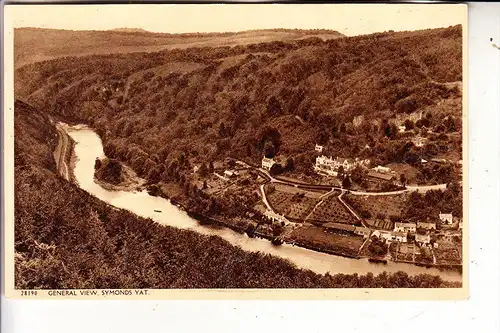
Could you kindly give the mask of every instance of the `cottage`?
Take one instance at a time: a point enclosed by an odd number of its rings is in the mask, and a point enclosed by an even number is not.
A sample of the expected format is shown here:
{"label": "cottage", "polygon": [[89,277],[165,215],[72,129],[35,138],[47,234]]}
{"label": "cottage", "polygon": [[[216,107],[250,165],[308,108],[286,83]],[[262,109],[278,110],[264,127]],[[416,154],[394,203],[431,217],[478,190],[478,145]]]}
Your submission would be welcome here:
{"label": "cottage", "polygon": [[432,230],[436,230],[436,223],[424,222],[417,222],[417,228],[419,229]]}
{"label": "cottage", "polygon": [[315,152],[316,151],[321,153],[323,150],[323,146],[316,144],[315,148]]}
{"label": "cottage", "polygon": [[424,164],[428,162],[427,160],[423,159],[421,159],[421,163]]}
{"label": "cottage", "polygon": [[402,133],[406,131],[406,127],[405,125],[402,125],[398,126],[398,130],[401,134]]}
{"label": "cottage", "polygon": [[447,224],[452,224],[453,220],[452,214],[450,213],[440,213],[439,215],[439,219],[443,222]]}
{"label": "cottage", "polygon": [[416,232],[416,224],[414,223],[406,223],[396,222],[394,227],[394,231],[397,232],[405,232],[403,233],[412,232]]}
{"label": "cottage", "polygon": [[461,230],[463,229],[463,223],[461,220],[458,225],[458,229]]}
{"label": "cottage", "polygon": [[423,245],[430,244],[430,235],[421,235],[417,234],[416,236],[415,234],[415,241],[418,243]]}
{"label": "cottage", "polygon": [[268,170],[270,170],[275,163],[275,161],[271,158],[264,157],[262,160],[262,168]]}
{"label": "cottage", "polygon": [[407,234],[402,232],[392,232],[391,235],[391,240],[399,242],[403,242],[406,243],[407,241]]}
{"label": "cottage", "polygon": [[233,170],[225,170],[224,172],[224,176],[227,178],[231,178],[235,176],[236,176],[236,172]]}
{"label": "cottage", "polygon": [[380,236],[379,238],[383,239],[387,241],[390,240],[388,241],[392,240],[392,236],[391,232],[383,231],[377,231]]}
{"label": "cottage", "polygon": [[375,180],[382,181],[393,181],[395,177],[394,176],[394,175],[389,174],[385,174],[370,170],[368,173],[368,177],[369,177]]}
{"label": "cottage", "polygon": [[427,139],[420,136],[417,136],[412,139],[412,143],[417,147],[423,147]]}
{"label": "cottage", "polygon": [[335,223],[329,222],[331,223],[327,223],[323,224],[323,226],[327,231],[339,233],[344,234],[351,234],[355,232],[355,226],[337,223]]}
{"label": "cottage", "polygon": [[369,228],[361,227],[355,227],[354,233],[358,235],[360,235],[364,237],[369,237],[371,232]]}

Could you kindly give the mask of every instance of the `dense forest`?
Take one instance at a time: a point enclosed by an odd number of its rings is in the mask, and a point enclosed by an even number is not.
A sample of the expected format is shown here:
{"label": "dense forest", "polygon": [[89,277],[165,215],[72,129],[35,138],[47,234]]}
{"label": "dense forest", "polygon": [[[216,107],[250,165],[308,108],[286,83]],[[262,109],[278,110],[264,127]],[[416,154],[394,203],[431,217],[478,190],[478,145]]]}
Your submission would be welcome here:
{"label": "dense forest", "polygon": [[287,261],[268,255],[246,252],[215,236],[205,236],[189,231],[159,225],[153,221],[144,219],[124,210],[115,209],[58,176],[52,153],[57,143],[56,130],[46,114],[23,102],[15,101],[15,284],[17,289],[122,288],[308,288],[365,287],[369,288],[392,287],[458,287],[459,284],[446,282],[437,276],[423,275],[412,277],[402,272],[387,274],[359,276],[355,274],[320,275],[297,268]]}
{"label": "dense forest", "polygon": [[[418,170],[419,183],[445,183],[458,180],[458,174],[451,165],[421,164],[420,159],[447,158],[456,161],[462,157],[461,112],[462,49],[461,25],[450,28],[396,33],[391,32],[353,37],[324,40],[314,37],[290,41],[277,41],[229,47],[196,47],[155,52],[69,57],[27,65],[17,70],[15,76],[16,96],[68,121],[88,123],[98,131],[104,141],[106,154],[132,167],[139,175],[153,182],[177,180],[195,164],[208,163],[229,156],[258,164],[263,155],[282,156],[291,160],[294,168],[288,171],[311,175],[315,156],[314,145],[318,143],[326,146],[326,154],[334,156],[369,158],[373,164],[408,163]],[[396,126],[398,121],[427,139],[428,143],[423,147],[416,146],[407,133],[399,133]]]}

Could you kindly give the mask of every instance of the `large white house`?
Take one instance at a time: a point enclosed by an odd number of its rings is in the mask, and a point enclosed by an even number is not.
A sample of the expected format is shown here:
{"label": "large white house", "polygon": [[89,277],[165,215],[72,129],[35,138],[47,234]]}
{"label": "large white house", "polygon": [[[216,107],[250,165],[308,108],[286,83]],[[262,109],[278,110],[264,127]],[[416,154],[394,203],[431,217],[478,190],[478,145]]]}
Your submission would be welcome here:
{"label": "large white house", "polygon": [[351,171],[357,166],[361,166],[365,167],[369,164],[369,160],[351,159],[340,158],[338,157],[334,159],[331,157],[327,157],[323,155],[316,158],[316,163],[313,169],[318,173],[324,173],[333,176],[337,176],[339,170],[342,166],[343,171],[347,173]]}
{"label": "large white house", "polygon": [[453,218],[452,213],[440,213],[439,215],[439,219],[445,223],[448,224],[452,224],[453,220]]}
{"label": "large white house", "polygon": [[262,168],[265,169],[270,170],[275,163],[275,161],[271,158],[264,157],[262,160]]}

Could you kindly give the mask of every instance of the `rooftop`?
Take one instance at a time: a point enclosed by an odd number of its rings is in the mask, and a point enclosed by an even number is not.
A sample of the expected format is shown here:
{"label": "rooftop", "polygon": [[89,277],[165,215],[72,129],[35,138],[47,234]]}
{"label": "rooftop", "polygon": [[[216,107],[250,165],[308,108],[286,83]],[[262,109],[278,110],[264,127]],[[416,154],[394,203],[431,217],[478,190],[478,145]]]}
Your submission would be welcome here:
{"label": "rooftop", "polygon": [[322,224],[324,225],[322,226],[328,229],[334,229],[353,232],[356,228],[355,226],[337,223],[333,223],[332,222],[328,223]]}

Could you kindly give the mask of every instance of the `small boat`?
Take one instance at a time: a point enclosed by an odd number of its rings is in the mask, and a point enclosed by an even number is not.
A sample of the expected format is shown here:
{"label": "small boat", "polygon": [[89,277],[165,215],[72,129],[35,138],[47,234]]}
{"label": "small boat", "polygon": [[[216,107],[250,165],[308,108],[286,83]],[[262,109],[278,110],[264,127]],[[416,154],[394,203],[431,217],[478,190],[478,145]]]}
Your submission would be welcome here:
{"label": "small boat", "polygon": [[159,210],[155,209],[154,212],[159,212],[160,214],[161,210]]}
{"label": "small boat", "polygon": [[369,262],[378,263],[387,264],[387,260],[385,259],[369,258],[368,260]]}

